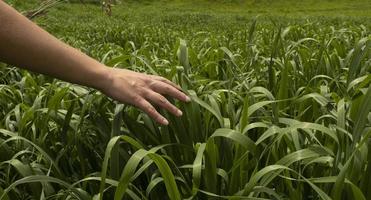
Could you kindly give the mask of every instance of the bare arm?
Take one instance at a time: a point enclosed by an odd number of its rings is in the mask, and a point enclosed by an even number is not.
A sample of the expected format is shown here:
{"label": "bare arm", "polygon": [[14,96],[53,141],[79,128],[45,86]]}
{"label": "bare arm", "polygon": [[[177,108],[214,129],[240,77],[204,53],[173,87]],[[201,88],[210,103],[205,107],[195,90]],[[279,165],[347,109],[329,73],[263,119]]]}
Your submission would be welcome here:
{"label": "bare arm", "polygon": [[168,124],[167,120],[156,111],[152,104],[155,104],[165,109],[178,116],[183,113],[169,102],[163,95],[168,95],[183,101],[189,101],[189,97],[180,91],[179,87],[170,81],[162,77],[143,74],[127,70],[111,68],[107,67],[86,55],[60,41],[33,23],[6,4],[0,0],[0,60],[36,72],[52,76],[67,81],[95,88],[102,91],[105,94],[124,103],[128,103],[138,107],[147,113],[158,122],[165,125]]}

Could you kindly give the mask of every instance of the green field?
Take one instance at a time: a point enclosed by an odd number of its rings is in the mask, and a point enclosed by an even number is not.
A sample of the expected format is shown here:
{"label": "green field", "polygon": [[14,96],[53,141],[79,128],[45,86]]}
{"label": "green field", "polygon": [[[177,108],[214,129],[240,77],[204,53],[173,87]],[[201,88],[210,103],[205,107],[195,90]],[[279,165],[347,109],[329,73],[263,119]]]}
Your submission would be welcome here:
{"label": "green field", "polygon": [[[0,63],[0,199],[7,200],[29,199],[201,199],[276,199],[371,200],[371,2],[367,0],[306,0],[302,1],[286,0],[227,0],[122,1],[113,7],[111,17],[102,12],[101,5],[86,0],[84,4],[78,1],[57,4],[33,20],[54,35],[110,67],[116,67],[163,76],[179,84],[192,99],[191,103],[173,102],[185,113],[180,119],[160,110],[169,120],[169,126],[160,126],[138,109],[112,100],[95,90],[30,72]],[[5,0],[23,13],[39,8],[40,1]]]}

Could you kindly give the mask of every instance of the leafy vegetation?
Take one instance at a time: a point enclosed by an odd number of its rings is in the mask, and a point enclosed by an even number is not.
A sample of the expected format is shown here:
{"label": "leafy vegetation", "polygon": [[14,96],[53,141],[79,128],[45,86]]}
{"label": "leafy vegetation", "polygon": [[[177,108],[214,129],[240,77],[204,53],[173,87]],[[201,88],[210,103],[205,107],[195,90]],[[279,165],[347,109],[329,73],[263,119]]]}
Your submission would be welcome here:
{"label": "leafy vegetation", "polygon": [[[112,67],[123,67],[137,71],[161,75],[179,84],[192,98],[192,102],[187,104],[175,102],[185,115],[178,119],[161,110],[170,122],[170,126],[158,126],[146,115],[131,106],[112,101],[97,91],[21,70],[2,64],[0,70],[0,199],[325,199],[371,199],[370,183],[371,171],[371,38],[369,17],[315,17],[253,16],[240,12],[226,14],[213,12],[203,13],[193,10],[164,12],[177,6],[176,2],[168,7],[143,3],[143,8],[136,8],[137,3],[122,4],[115,7],[110,18],[101,13],[100,7],[93,5],[60,5],[36,20],[39,24],[65,41]],[[65,14],[72,9],[71,15]]]}

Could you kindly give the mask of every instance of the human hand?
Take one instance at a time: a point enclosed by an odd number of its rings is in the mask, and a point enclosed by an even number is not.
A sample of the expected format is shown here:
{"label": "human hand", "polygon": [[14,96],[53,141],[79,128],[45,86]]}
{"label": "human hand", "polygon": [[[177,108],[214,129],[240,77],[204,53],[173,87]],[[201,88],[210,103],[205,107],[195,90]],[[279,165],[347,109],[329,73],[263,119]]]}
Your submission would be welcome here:
{"label": "human hand", "polygon": [[183,112],[169,102],[163,95],[166,95],[185,102],[189,102],[190,98],[182,92],[180,87],[167,79],[159,76],[144,74],[124,69],[112,68],[107,68],[107,78],[104,85],[101,89],[103,93],[112,98],[121,102],[130,104],[139,108],[145,112],[157,122],[164,125],[168,125],[168,120],[161,115],[154,107],[152,103],[168,111],[176,116],[181,116]]}
{"label": "human hand", "polygon": [[44,74],[66,81],[95,88],[100,90],[105,94],[121,102],[131,104],[141,109],[158,122],[167,126],[168,121],[158,113],[152,104],[156,105],[167,110],[171,113],[177,116],[181,116],[182,112],[168,101],[163,95],[167,95],[174,98],[184,101],[190,101],[190,98],[180,91],[179,86],[164,78],[157,76],[143,74],[123,69],[109,68],[100,63],[79,51],[65,44],[42,29],[35,24],[31,22],[22,15],[0,0],[0,19],[1,23],[0,34],[0,59],[5,62],[17,66],[21,66],[25,69]]}

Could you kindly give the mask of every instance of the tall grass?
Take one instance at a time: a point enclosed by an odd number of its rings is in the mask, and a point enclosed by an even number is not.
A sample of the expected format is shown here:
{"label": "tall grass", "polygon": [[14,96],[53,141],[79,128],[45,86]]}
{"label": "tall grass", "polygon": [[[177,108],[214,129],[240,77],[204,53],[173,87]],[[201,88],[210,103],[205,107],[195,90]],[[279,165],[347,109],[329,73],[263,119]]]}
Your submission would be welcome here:
{"label": "tall grass", "polygon": [[281,23],[273,23],[264,19],[236,22],[230,18],[220,21],[211,16],[192,13],[163,17],[160,23],[151,20],[149,25],[133,22],[124,27],[104,24],[94,24],[94,29],[85,24],[70,24],[74,34],[85,28],[85,32],[72,37],[67,33],[63,39],[112,67],[124,67],[137,71],[160,74],[177,83],[191,96],[193,102],[186,104],[174,102],[185,114],[179,119],[164,111],[160,111],[170,120],[170,126],[159,126],[146,115],[134,108],[114,102],[96,91],[2,65],[0,72],[0,194],[2,199],[323,199],[370,199],[371,121],[371,71],[370,31],[366,26],[350,21],[344,23],[327,19],[288,21]]}

